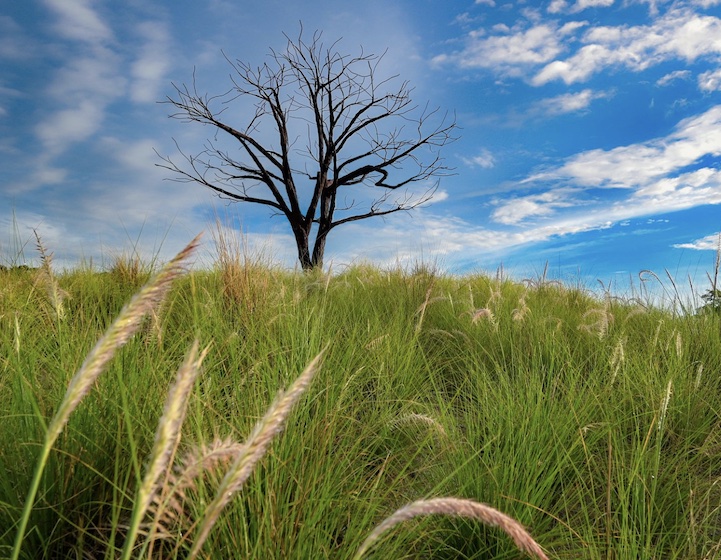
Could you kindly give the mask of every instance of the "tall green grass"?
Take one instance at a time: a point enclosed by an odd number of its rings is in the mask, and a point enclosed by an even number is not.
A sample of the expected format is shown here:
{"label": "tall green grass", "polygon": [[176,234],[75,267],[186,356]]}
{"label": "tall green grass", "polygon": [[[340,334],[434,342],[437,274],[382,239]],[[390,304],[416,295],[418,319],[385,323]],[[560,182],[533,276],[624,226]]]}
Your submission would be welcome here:
{"label": "tall green grass", "polygon": [[[682,315],[608,297],[600,299],[543,279],[523,284],[481,275],[445,276],[423,266],[411,272],[356,266],[334,275],[291,273],[248,258],[232,244],[222,245],[216,269],[180,275],[189,251],[152,276],[142,265],[115,263],[116,273],[82,269],[57,275],[46,252],[41,269],[0,271],[0,529],[0,556],[20,558],[519,558],[519,548],[538,558],[721,558],[721,322],[716,314]],[[167,291],[147,305],[132,307],[160,281]],[[94,355],[113,346],[101,365],[88,374]]]}

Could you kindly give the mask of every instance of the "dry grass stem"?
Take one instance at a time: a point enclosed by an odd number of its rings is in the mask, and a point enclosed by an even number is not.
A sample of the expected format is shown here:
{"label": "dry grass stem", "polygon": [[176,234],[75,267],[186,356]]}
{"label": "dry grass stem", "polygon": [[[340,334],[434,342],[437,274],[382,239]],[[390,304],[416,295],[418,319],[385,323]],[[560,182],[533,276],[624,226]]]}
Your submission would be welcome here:
{"label": "dry grass stem", "polygon": [[213,500],[207,507],[189,556],[190,560],[196,558],[218,517],[233,496],[243,485],[252,472],[255,466],[265,454],[273,439],[282,429],[286,418],[295,403],[308,387],[318,369],[324,351],[320,352],[311,362],[287,391],[281,392],[264,416],[256,425],[244,445],[242,450],[236,458],[221,482]]}
{"label": "dry grass stem", "polygon": [[476,519],[489,526],[499,528],[512,538],[517,548],[542,560],[549,560],[542,549],[518,521],[488,505],[471,500],[457,498],[445,497],[426,500],[418,500],[399,509],[375,528],[362,544],[353,558],[359,560],[380,538],[384,533],[398,524],[416,517],[436,514],[456,516]]}

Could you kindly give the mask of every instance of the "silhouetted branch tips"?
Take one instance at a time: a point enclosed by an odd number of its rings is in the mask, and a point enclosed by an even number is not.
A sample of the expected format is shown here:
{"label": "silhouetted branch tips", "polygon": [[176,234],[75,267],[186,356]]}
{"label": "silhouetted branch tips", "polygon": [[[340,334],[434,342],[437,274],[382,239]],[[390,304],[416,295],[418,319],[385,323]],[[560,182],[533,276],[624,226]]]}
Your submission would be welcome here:
{"label": "silhouetted branch tips", "polygon": [[[456,119],[426,105],[420,108],[411,100],[412,89],[407,82],[383,74],[382,57],[367,53],[361,48],[357,56],[340,53],[340,39],[327,44],[318,30],[306,41],[302,24],[297,39],[284,34],[287,43],[284,51],[270,50],[269,60],[257,68],[222,53],[231,70],[231,89],[220,95],[198,94],[194,68],[191,87],[173,85],[176,94],[163,102],[173,106],[172,118],[211,126],[216,133],[196,155],[185,155],[178,145],[181,165],[165,155],[157,165],[171,172],[177,181],[200,183],[228,201],[262,204],[285,216],[294,235],[302,268],[322,267],[327,234],[336,227],[348,222],[410,210],[428,202],[436,191],[439,178],[451,173],[440,154],[440,148],[455,140]],[[399,196],[388,196],[393,191],[401,191]],[[419,185],[421,193],[410,190]]]}

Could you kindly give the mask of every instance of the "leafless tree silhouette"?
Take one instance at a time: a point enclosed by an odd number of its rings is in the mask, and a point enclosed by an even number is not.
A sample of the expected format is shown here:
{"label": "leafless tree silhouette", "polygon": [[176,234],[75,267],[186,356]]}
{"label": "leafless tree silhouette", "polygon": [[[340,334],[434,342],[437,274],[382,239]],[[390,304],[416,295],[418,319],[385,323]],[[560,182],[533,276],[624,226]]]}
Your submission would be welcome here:
{"label": "leafless tree silhouette", "polygon": [[[432,199],[440,177],[450,173],[439,153],[441,147],[454,140],[455,120],[438,111],[416,106],[411,99],[412,88],[396,76],[380,78],[379,64],[383,57],[363,53],[353,57],[339,53],[337,41],[325,47],[319,31],[306,43],[302,31],[296,40],[286,36],[287,46],[283,52],[270,51],[270,61],[258,67],[230,59],[232,88],[220,96],[199,95],[194,76],[192,88],[173,84],[177,93],[164,101],[174,107],[171,117],[215,127],[215,135],[197,155],[187,155],[178,146],[183,162],[179,165],[166,156],[158,166],[171,170],[176,180],[200,183],[227,200],[267,205],[286,218],[294,234],[300,265],[306,270],[322,266],[327,236],[335,227],[358,220],[410,210]],[[233,126],[224,119],[229,102],[250,98],[255,102],[241,126]],[[228,138],[236,150],[221,147]],[[305,145],[298,147],[299,139],[305,137]]]}

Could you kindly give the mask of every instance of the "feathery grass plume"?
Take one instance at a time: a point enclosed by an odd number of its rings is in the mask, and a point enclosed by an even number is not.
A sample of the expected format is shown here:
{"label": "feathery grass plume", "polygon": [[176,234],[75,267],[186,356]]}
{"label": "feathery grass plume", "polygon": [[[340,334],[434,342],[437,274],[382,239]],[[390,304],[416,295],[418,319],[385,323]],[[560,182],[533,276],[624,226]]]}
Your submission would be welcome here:
{"label": "feathery grass plume", "polygon": [[549,560],[542,549],[520,523],[511,517],[486,504],[480,503],[472,500],[448,497],[426,500],[418,500],[399,509],[375,528],[362,544],[352,559],[359,560],[380,538],[387,531],[400,523],[419,516],[439,514],[470,518],[478,520],[491,527],[498,527],[511,537],[518,549],[533,555],[542,560]]}
{"label": "feathery grass plume", "polygon": [[[138,492],[128,532],[126,536],[122,559],[126,560],[130,558],[140,523],[154,498],[159,491],[158,481],[164,473],[166,479],[171,468],[180,442],[181,430],[187,410],[190,393],[193,387],[203,361],[209,349],[209,345],[198,355],[198,342],[196,339],[177,373],[176,380],[169,391],[162,416],[159,421],[154,444],[146,474]],[[155,527],[151,527],[150,532],[151,537]]]}
{"label": "feathery grass plume", "polygon": [[519,307],[512,311],[512,319],[515,321],[520,322],[524,320],[527,314],[530,314],[530,309],[527,304],[525,294],[519,298]]}
{"label": "feathery grass plume", "polygon": [[19,313],[16,311],[14,315],[14,347],[17,355],[19,356],[21,347],[21,334],[19,320]]}
{"label": "feathery grass plume", "polygon": [[440,422],[428,415],[419,413],[409,413],[393,420],[390,424],[392,426],[399,426],[403,424],[412,424],[417,423],[424,424],[429,427],[434,429],[439,434],[445,438],[447,437],[446,430]]}
{"label": "feathery grass plume", "polygon": [[375,338],[367,343],[364,347],[365,349],[369,350],[377,348],[389,335],[387,333]]}
{"label": "feathery grass plume", "polygon": [[[152,521],[141,524],[139,534],[146,534],[151,545],[157,540],[174,538],[191,530],[192,524],[189,514],[186,509],[187,491],[197,488],[196,482],[202,475],[212,473],[220,467],[226,465],[243,451],[244,445],[229,438],[223,439],[216,438],[210,445],[202,444],[192,446],[178,462],[172,470],[168,470],[165,482],[158,493],[154,495],[148,508],[147,515]],[[146,556],[152,557],[152,549]]]}
{"label": "feathery grass plume", "polygon": [[117,350],[126,343],[137,330],[146,314],[159,305],[169,290],[173,281],[185,271],[186,262],[198,246],[200,235],[198,235],[152,279],[139,291],[123,309],[88,355],[79,369],[70,381],[64,397],[46,430],[43,446],[36,464],[35,474],[27,495],[21,519],[18,527],[11,560],[17,560],[40,482],[50,451],[68,421],[71,414],[90,390],[95,382]]}
{"label": "feathery grass plume", "polygon": [[589,323],[585,323],[579,326],[579,329],[590,333],[594,333],[602,340],[608,333],[609,325],[613,322],[614,318],[613,314],[605,307],[592,309],[584,313],[582,319],[597,318],[596,321]]}
{"label": "feathery grass plume", "polygon": [[434,280],[432,280],[427,290],[423,304],[420,306],[416,312],[419,316],[419,318],[415,328],[416,333],[420,332],[423,322],[427,306],[429,305],[434,282]]}
{"label": "feathery grass plume", "polygon": [[612,374],[610,383],[612,386],[614,382],[625,361],[625,351],[624,347],[626,343],[626,337],[621,337],[615,347],[610,361],[610,365],[612,370]]}
{"label": "feathery grass plume", "polygon": [[630,319],[639,315],[643,315],[647,314],[647,310],[644,306],[639,305],[635,307],[625,316],[624,320],[624,324],[628,322]]}
{"label": "feathery grass plume", "polygon": [[661,404],[661,409],[659,419],[657,426],[657,432],[662,433],[667,413],[668,408],[672,394],[672,380],[669,380],[667,387],[666,392]]}
{"label": "feathery grass plume", "polygon": [[281,392],[260,421],[256,425],[244,444],[243,449],[236,458],[221,482],[213,500],[207,507],[189,555],[189,560],[196,558],[221,512],[233,496],[243,485],[252,472],[255,466],[265,454],[273,439],[282,429],[285,421],[292,407],[309,386],[315,374],[319,368],[320,362],[325,350],[324,348],[311,362],[286,392]]}
{"label": "feathery grass plume", "polygon": [[487,320],[494,328],[498,328],[498,324],[494,315],[491,309],[486,307],[477,310],[471,314],[471,321],[475,324],[482,320]]}
{"label": "feathery grass plume", "polygon": [[63,302],[69,296],[67,292],[61,289],[54,275],[52,268],[52,263],[53,253],[47,253],[39,235],[35,229],[32,229],[36,239],[36,246],[40,254],[41,266],[38,275],[38,280],[45,288],[48,299],[53,309],[56,319],[63,320],[65,316],[65,310]]}
{"label": "feathery grass plume", "polygon": [[699,389],[704,368],[704,364],[702,362],[698,364],[697,369],[696,377],[694,383],[694,389],[697,390]]}

